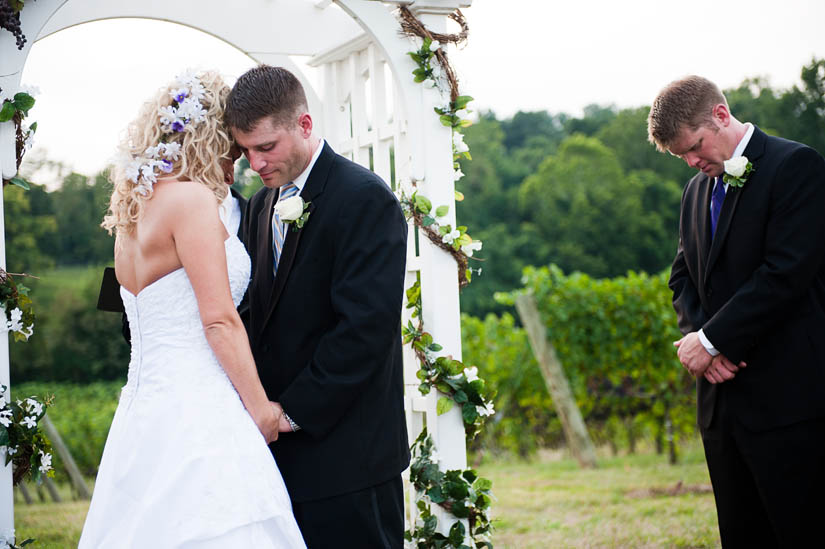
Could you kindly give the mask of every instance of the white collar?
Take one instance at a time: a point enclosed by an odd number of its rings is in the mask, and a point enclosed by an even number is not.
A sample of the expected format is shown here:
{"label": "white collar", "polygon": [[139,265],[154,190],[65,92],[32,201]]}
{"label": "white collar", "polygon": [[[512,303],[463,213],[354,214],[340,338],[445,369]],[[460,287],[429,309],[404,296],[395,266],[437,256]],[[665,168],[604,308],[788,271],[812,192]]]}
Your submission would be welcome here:
{"label": "white collar", "polygon": [[325,140],[321,138],[315,150],[307,167],[293,180],[293,184],[298,188],[298,193],[301,193],[316,162],[319,157],[324,146]]}
{"label": "white collar", "polygon": [[[737,145],[731,158],[741,157],[749,142],[754,132],[754,125],[748,122],[745,125],[747,129],[744,135]],[[724,173],[715,178],[714,185],[719,181],[723,180]],[[729,183],[724,184],[726,190],[728,189]]]}
{"label": "white collar", "polygon": [[735,149],[733,154],[731,158],[734,158],[742,156],[754,132],[754,128],[753,124],[749,123],[745,123],[747,130]]}

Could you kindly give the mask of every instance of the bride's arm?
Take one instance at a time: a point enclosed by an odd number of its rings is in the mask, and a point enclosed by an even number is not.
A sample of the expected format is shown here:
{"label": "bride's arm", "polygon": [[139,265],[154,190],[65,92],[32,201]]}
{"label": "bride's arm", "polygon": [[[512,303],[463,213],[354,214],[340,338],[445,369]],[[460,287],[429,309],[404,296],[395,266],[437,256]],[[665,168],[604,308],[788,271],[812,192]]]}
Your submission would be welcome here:
{"label": "bride's arm", "polygon": [[243,325],[232,300],[228,277],[224,240],[227,235],[218,214],[214,196],[211,191],[201,184],[192,182],[179,182],[164,189],[172,200],[165,201],[170,210],[166,218],[170,219],[172,235],[177,253],[195,292],[206,337],[217,358],[239,394],[243,403],[267,441],[277,440],[280,414],[270,402],[261,384]]}

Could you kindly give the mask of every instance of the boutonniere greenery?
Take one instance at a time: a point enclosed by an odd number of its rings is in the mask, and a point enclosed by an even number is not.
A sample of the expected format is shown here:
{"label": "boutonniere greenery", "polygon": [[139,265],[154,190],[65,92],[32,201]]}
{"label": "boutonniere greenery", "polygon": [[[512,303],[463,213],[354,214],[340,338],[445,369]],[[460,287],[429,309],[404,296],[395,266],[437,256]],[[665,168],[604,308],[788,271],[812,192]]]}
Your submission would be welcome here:
{"label": "boutonniere greenery", "polygon": [[742,187],[750,175],[754,170],[752,163],[745,156],[741,156],[724,161],[724,169],[725,173],[723,177],[723,182],[733,187]]}
{"label": "boutonniere greenery", "polygon": [[278,202],[274,207],[274,212],[278,215],[280,220],[286,224],[292,226],[297,230],[302,228],[307,221],[310,214],[309,207],[312,202],[305,202],[301,196],[297,195]]}

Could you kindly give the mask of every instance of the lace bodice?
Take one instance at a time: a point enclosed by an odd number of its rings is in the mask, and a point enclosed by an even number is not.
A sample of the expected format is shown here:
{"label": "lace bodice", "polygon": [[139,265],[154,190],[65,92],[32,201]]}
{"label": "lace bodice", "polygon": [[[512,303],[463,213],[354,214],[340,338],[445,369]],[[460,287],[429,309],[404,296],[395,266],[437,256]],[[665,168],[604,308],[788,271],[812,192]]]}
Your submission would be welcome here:
{"label": "lace bodice", "polygon": [[[225,373],[215,358],[205,336],[194,291],[185,270],[180,268],[154,281],[135,296],[121,286],[121,293],[131,332],[132,351],[127,383],[123,391],[136,394],[149,385],[154,393],[184,386],[190,387],[214,376],[225,377]],[[251,266],[249,256],[237,236],[231,235],[225,242],[229,282],[233,300],[236,306],[240,303],[249,282]]]}

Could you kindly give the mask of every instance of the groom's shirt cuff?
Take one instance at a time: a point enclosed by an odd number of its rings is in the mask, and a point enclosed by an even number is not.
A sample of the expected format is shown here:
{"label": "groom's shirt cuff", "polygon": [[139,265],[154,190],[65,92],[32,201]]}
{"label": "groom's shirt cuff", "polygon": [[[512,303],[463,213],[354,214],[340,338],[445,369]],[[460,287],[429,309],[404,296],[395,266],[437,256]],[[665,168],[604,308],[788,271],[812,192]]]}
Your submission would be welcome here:
{"label": "groom's shirt cuff", "polygon": [[720,353],[707,338],[701,328],[698,332],[698,336],[702,344],[711,356],[716,356],[720,354]]}

